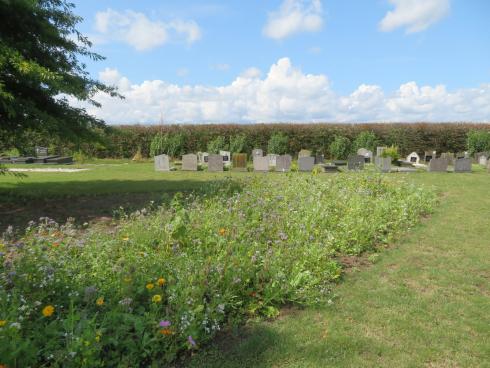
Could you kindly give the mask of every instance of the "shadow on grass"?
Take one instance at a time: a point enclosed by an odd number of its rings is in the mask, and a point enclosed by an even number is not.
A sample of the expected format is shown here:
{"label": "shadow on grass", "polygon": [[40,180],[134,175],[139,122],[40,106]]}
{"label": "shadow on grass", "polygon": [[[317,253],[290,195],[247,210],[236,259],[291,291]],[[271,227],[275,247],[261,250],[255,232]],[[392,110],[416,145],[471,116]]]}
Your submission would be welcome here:
{"label": "shadow on grass", "polygon": [[18,182],[12,190],[6,189],[0,191],[0,234],[11,224],[18,231],[22,231],[31,219],[35,221],[42,217],[49,217],[60,223],[65,223],[68,218],[73,217],[77,224],[111,218],[121,207],[127,212],[143,208],[149,205],[152,200],[156,205],[170,202],[174,195],[179,192],[194,193],[198,196],[205,194],[212,195],[221,187],[229,184],[230,190],[239,190],[240,186],[238,182],[225,178],[215,179],[206,181],[196,176],[196,180],[187,179],[183,180],[107,180],[52,182]]}

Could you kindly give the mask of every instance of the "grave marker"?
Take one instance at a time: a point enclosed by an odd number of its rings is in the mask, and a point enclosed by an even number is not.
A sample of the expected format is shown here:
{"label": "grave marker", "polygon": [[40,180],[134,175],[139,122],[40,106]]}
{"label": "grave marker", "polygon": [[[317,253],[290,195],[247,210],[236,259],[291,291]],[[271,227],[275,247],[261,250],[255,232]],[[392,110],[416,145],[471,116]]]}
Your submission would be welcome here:
{"label": "grave marker", "polygon": [[187,154],[182,156],[182,170],[185,171],[197,171],[197,164],[198,166],[197,159],[197,155],[193,154]]}
{"label": "grave marker", "polygon": [[234,153],[232,157],[232,169],[235,171],[247,171],[247,154],[243,153]]}
{"label": "grave marker", "polygon": [[310,150],[302,149],[298,154],[298,158],[306,157],[310,157],[312,153],[311,152]]}
{"label": "grave marker", "polygon": [[254,149],[252,152],[252,157],[262,157],[263,155],[263,150],[261,149]]}
{"label": "grave marker", "polygon": [[364,156],[360,155],[352,155],[348,157],[348,161],[347,166],[348,170],[363,170],[364,168],[365,159]]}
{"label": "grave marker", "polygon": [[301,157],[298,159],[298,163],[299,171],[306,172],[308,172],[312,171],[314,164],[315,158],[310,156],[306,157]]}
{"label": "grave marker", "polygon": [[448,161],[445,159],[437,158],[433,158],[429,161],[428,170],[430,172],[447,172],[448,165]]}
{"label": "grave marker", "polygon": [[291,163],[292,163],[292,159],[291,155],[287,154],[285,155],[281,155],[276,158],[276,164],[275,171],[283,172],[287,172],[290,171]]}
{"label": "grave marker", "polygon": [[277,163],[277,158],[280,156],[276,154],[268,154],[267,156],[269,160],[269,166],[275,167]]}
{"label": "grave marker", "polygon": [[425,151],[424,156],[424,162],[429,162],[434,158],[435,160],[436,156],[436,151]]}
{"label": "grave marker", "polygon": [[267,156],[263,157],[261,157],[257,156],[253,158],[253,163],[254,171],[259,172],[268,172],[269,170],[269,159]]}
{"label": "grave marker", "polygon": [[161,171],[166,172],[170,171],[169,161],[169,157],[168,155],[162,154],[163,155],[158,155],[154,157],[154,165],[155,171]]}
{"label": "grave marker", "polygon": [[414,164],[419,164],[420,162],[420,156],[415,152],[413,152],[407,156],[406,161],[411,163]]}
{"label": "grave marker", "polygon": [[471,172],[472,170],[472,164],[471,159],[467,158],[459,158],[461,159],[456,159],[454,163],[454,172],[456,173],[460,173]]}
{"label": "grave marker", "polygon": [[208,171],[211,172],[223,172],[224,161],[222,155],[215,154],[211,154],[208,158]]}
{"label": "grave marker", "polygon": [[357,155],[363,156],[364,158],[365,163],[369,163],[372,161],[373,153],[373,152],[369,150],[364,148],[361,148],[357,150]]}
{"label": "grave marker", "polygon": [[222,160],[225,166],[226,165],[230,165],[231,161],[231,152],[227,151],[220,150],[219,155],[223,156],[222,157]]}
{"label": "grave marker", "polygon": [[382,146],[381,147],[377,147],[376,155],[377,157],[381,157],[381,156],[383,153],[387,148],[388,147]]}
{"label": "grave marker", "polygon": [[375,159],[375,163],[377,168],[382,172],[385,173],[389,173],[391,170],[391,157],[378,157],[378,155]]}

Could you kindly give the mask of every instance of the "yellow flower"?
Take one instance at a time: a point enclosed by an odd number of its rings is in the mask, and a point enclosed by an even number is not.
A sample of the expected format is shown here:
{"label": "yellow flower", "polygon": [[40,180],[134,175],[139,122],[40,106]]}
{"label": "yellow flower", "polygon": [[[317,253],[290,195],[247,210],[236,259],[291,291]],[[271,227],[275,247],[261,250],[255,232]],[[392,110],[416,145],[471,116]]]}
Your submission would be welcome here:
{"label": "yellow flower", "polygon": [[104,305],[105,301],[104,302],[104,297],[99,297],[96,301],[96,305],[100,306]]}
{"label": "yellow flower", "polygon": [[54,306],[50,305],[46,306],[45,306],[42,311],[43,316],[48,317],[52,316],[55,310]]}
{"label": "yellow flower", "polygon": [[129,237],[128,236],[124,236],[123,238],[122,236],[122,240],[125,242],[129,241]]}
{"label": "yellow flower", "polygon": [[128,283],[131,282],[132,278],[131,280],[131,277],[128,276],[124,278],[124,282]]}
{"label": "yellow flower", "polygon": [[0,327],[4,327],[7,323],[7,321],[5,320],[0,320]]}
{"label": "yellow flower", "polygon": [[96,335],[95,340],[97,342],[101,341],[100,340],[100,336],[98,335]]}
{"label": "yellow flower", "polygon": [[162,296],[158,294],[156,296],[155,294],[152,298],[152,302],[157,303],[161,302],[162,298]]}
{"label": "yellow flower", "polygon": [[220,228],[219,231],[219,235],[224,236],[226,232],[226,229],[224,228]]}
{"label": "yellow flower", "polygon": [[95,341],[98,342],[100,341],[102,334],[100,331],[97,331],[96,334]]}
{"label": "yellow flower", "polygon": [[148,283],[146,286],[146,287],[148,290],[152,290],[154,288],[154,284],[152,283]]}
{"label": "yellow flower", "polygon": [[161,288],[166,282],[165,278],[159,278],[158,280],[158,284]]}

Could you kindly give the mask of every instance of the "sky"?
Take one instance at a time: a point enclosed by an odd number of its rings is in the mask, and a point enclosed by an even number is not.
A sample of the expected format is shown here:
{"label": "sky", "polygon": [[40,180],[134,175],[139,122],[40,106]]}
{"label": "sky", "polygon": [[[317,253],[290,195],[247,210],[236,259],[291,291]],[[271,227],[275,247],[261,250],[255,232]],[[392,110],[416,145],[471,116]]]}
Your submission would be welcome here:
{"label": "sky", "polygon": [[486,0],[210,0],[74,0],[76,13],[84,18],[78,27],[93,43],[93,50],[107,58],[98,62],[86,61],[88,70],[93,77],[118,88],[125,99],[119,100],[100,93],[94,98],[103,104],[101,109],[70,99],[71,104],[86,107],[89,112],[111,124],[134,123],[148,124],[177,123],[337,122],[490,121],[490,1]]}

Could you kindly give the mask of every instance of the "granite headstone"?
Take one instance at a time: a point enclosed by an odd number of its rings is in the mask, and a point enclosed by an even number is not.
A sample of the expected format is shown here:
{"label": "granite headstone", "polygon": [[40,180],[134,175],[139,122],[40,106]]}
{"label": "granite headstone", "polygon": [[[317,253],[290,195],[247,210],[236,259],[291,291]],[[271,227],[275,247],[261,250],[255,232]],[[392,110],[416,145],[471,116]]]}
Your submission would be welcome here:
{"label": "granite headstone", "polygon": [[471,172],[472,170],[472,164],[471,159],[467,158],[459,158],[461,159],[456,159],[454,162],[454,172],[457,173],[464,173]]}
{"label": "granite headstone", "polygon": [[276,164],[275,171],[283,172],[287,172],[290,171],[291,163],[292,163],[292,159],[291,155],[287,154],[285,155],[281,155],[276,158]]}
{"label": "granite headstone", "polygon": [[193,154],[187,154],[182,156],[182,170],[185,171],[197,171],[197,164],[198,166],[197,159],[197,155]]}
{"label": "granite headstone", "polygon": [[263,157],[262,157],[257,156],[253,157],[253,163],[254,171],[259,172],[268,172],[269,170],[269,159],[267,156]]}
{"label": "granite headstone", "polygon": [[312,171],[314,164],[315,158],[310,156],[306,156],[308,157],[301,157],[298,159],[298,163],[299,171],[306,172]]}
{"label": "granite headstone", "polygon": [[160,155],[158,155],[154,157],[154,165],[155,171],[163,171],[165,172],[170,171],[169,160],[169,156],[164,154]]}
{"label": "granite headstone", "polygon": [[223,170],[224,162],[223,157],[222,155],[214,154],[210,154],[208,158],[208,171],[211,172],[222,172]]}
{"label": "granite headstone", "polygon": [[360,155],[352,155],[348,157],[348,161],[347,166],[348,170],[363,170],[364,168],[364,162],[365,164],[364,156]]}
{"label": "granite headstone", "polygon": [[448,166],[448,162],[446,159],[438,158],[433,158],[429,161],[428,170],[430,172],[447,172]]}

